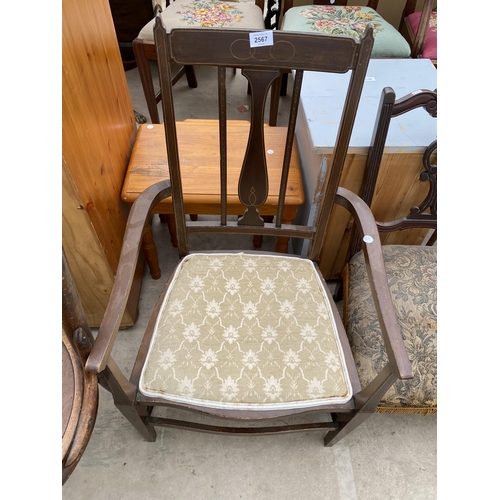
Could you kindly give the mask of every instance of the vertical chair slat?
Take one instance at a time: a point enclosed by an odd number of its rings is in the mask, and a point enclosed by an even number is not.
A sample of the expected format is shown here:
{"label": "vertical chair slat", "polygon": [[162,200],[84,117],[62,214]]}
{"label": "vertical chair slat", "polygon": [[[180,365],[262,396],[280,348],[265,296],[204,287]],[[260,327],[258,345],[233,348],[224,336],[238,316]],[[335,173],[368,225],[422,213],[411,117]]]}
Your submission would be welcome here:
{"label": "vertical chair slat", "polygon": [[[357,111],[374,41],[373,32],[369,24],[357,50],[359,57],[356,64],[356,71],[352,72],[345,103],[340,121],[339,132],[337,136],[333,154],[328,166],[327,175],[325,180],[326,186],[323,193],[323,197],[318,216],[317,226],[317,234],[324,236],[332,209],[334,205],[334,200],[339,184]],[[314,261],[319,260],[323,239],[314,237],[309,250],[309,258]]]}
{"label": "vertical chair slat", "polygon": [[219,102],[219,130],[220,152],[220,173],[221,195],[221,225],[227,225],[227,119],[226,86],[226,68],[222,66],[218,66],[218,80]]}
{"label": "vertical chair slat", "polygon": [[300,95],[303,78],[303,70],[297,70],[295,75],[290,112],[289,118],[289,122],[284,154],[282,176],[280,183],[280,188],[277,213],[276,218],[276,227],[281,227],[288,178],[293,142],[299,105]]}
{"label": "vertical chair slat", "polygon": [[163,54],[170,52],[170,44],[168,36],[162,25],[161,17],[157,15],[154,29],[160,79],[164,117],[164,123],[170,124],[165,129],[166,144],[168,153],[170,179],[172,187],[172,195],[178,244],[179,255],[184,256],[188,254],[188,246],[184,207],[182,196],[182,187],[175,115],[171,79],[171,72],[170,65]]}

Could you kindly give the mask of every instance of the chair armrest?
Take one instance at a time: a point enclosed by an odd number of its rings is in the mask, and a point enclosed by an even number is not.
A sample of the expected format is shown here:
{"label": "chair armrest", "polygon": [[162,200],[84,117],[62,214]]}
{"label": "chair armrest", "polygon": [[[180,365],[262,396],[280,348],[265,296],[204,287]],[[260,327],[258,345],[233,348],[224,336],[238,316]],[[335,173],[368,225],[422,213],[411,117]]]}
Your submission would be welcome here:
{"label": "chair armrest", "polygon": [[141,248],[143,232],[151,212],[155,205],[163,199],[171,196],[171,187],[170,180],[165,180],[151,186],[141,193],[133,204],[128,217],[119,261],[116,276],[107,307],[92,350],[85,365],[87,371],[100,373],[105,368],[125,310],[132,284]]}
{"label": "chair armrest", "polygon": [[334,201],[348,210],[354,218],[359,232],[362,236],[362,249],[364,254],[371,291],[390,364],[393,371],[400,379],[413,379],[413,371],[406,351],[393,305],[387,278],[380,240],[376,223],[370,208],[362,199],[347,189],[339,187]]}

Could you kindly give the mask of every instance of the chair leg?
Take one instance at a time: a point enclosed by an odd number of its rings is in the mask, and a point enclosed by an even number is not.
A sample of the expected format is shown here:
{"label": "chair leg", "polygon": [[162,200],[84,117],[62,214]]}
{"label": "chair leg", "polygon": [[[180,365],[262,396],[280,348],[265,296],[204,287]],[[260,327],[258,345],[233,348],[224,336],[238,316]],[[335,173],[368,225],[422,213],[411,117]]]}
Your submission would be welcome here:
{"label": "chair leg", "polygon": [[154,426],[146,423],[146,419],[150,414],[151,407],[146,407],[135,404],[135,393],[136,389],[124,376],[112,358],[110,356],[106,367],[101,373],[101,378],[105,379],[107,385],[113,396],[114,403],[117,408],[127,419],[132,425],[147,441],[154,442],[156,439],[156,432]]}
{"label": "chair leg", "polygon": [[193,65],[186,65],[185,68],[186,78],[188,82],[188,86],[191,88],[197,88],[198,84],[197,85],[197,80]]}
{"label": "chair leg", "polygon": [[144,45],[142,41],[137,39],[132,42],[133,50],[145,98],[152,123],[160,123],[159,115],[158,111],[156,98],[150,66],[144,50]]}
{"label": "chair leg", "polygon": [[137,405],[114,403],[117,408],[141,435],[145,439],[150,442],[154,442],[156,439],[156,431],[154,426],[146,423],[145,419],[149,416],[149,412],[147,408],[142,406]]}
{"label": "chair leg", "polygon": [[148,265],[150,270],[150,273],[153,279],[159,279],[161,276],[161,271],[159,265],[158,256],[156,248],[150,223],[148,222],[145,227],[144,231],[143,236],[142,248]]}
{"label": "chair leg", "polygon": [[330,447],[339,442],[344,437],[359,426],[369,417],[374,413],[381,399],[390,387],[393,385],[397,378],[393,373],[389,364],[387,364],[372,382],[359,393],[355,395],[356,405],[359,409],[353,417],[337,431],[331,431],[327,433],[324,439],[324,445]]}
{"label": "chair leg", "polygon": [[281,73],[280,77],[274,80],[272,84],[271,91],[269,122],[269,126],[276,126],[277,124],[278,109],[279,105],[280,93],[281,81],[284,73]]}
{"label": "chair leg", "polygon": [[288,72],[286,72],[282,74],[282,77],[280,89],[280,96],[286,96],[287,94],[288,74]]}
{"label": "chair leg", "polygon": [[[254,235],[253,238],[253,244],[254,248],[259,249],[262,247],[263,237],[262,235]],[[262,217],[266,223],[272,223],[274,218],[274,216],[264,216],[266,215],[262,216]]]}

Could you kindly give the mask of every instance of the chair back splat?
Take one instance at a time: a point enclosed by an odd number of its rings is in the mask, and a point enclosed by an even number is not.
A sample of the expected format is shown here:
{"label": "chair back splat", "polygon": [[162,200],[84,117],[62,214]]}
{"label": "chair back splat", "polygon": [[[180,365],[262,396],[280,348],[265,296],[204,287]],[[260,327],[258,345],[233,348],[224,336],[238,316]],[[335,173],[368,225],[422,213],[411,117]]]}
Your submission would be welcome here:
{"label": "chair back splat", "polygon": [[[182,257],[189,252],[187,237],[189,233],[210,232],[283,236],[312,239],[309,258],[317,260],[339,182],[373,44],[372,30],[368,28],[359,43],[351,38],[297,33],[273,32],[273,45],[250,47],[250,30],[178,28],[167,33],[158,15],[154,31],[159,67],[167,150],[179,252]],[[170,65],[171,62],[183,65],[206,65],[218,67],[220,140],[221,222],[186,221],[182,201],[182,188]],[[303,71],[315,71],[341,73],[352,72],[335,149],[324,186],[323,202],[314,227],[282,224],[282,218],[302,80]],[[248,80],[251,93],[251,111],[249,135],[238,184],[238,198],[246,210],[236,223],[227,220],[227,144],[228,124],[226,118],[225,67],[242,68],[242,73]],[[282,175],[277,204],[277,215],[273,223],[265,222],[258,210],[267,200],[269,191],[265,141],[264,110],[269,89],[282,70],[291,68],[296,72],[287,134],[284,146]]]}

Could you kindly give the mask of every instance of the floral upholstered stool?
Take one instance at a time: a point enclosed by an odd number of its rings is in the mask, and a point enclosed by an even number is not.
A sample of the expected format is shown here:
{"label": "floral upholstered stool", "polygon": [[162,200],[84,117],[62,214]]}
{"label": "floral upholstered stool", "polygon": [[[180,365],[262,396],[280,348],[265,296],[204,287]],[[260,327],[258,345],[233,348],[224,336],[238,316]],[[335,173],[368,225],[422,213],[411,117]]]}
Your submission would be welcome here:
{"label": "floral upholstered stool", "polygon": [[[265,30],[263,9],[264,0],[246,1],[200,0],[172,0],[167,4],[166,0],[152,0],[156,5],[155,10],[161,17],[163,23],[169,31],[173,28],[181,27],[194,28],[229,28]],[[156,18],[154,18],[143,27],[132,43],[135,58],[148,109],[152,123],[162,123],[158,112],[157,104],[161,98],[161,92],[157,93],[155,87],[149,61],[157,59],[153,30]],[[175,84],[185,73],[189,87],[197,88],[197,80],[193,66],[183,66],[172,79]]]}
{"label": "floral upholstered stool", "polygon": [[[245,28],[253,28],[264,27],[263,14],[262,9],[257,6],[254,2],[240,2],[216,0],[176,0],[171,2],[168,8],[164,8],[161,16],[166,28],[179,27]],[[153,30],[155,20],[153,18],[148,24],[143,27],[138,36],[140,40],[154,41]]]}
{"label": "floral upholstered stool", "polygon": [[369,23],[373,26],[374,42],[371,58],[406,58],[410,56],[411,50],[407,41],[395,28],[374,10],[368,7],[350,6],[308,5],[290,8],[286,11],[281,29],[287,31],[310,32],[317,32],[336,35],[345,35],[359,39]]}
{"label": "floral upholstered stool", "polygon": [[165,295],[140,380],[139,390],[144,395],[193,406],[229,409],[260,410],[298,408],[315,408],[325,404],[347,402],[352,396],[352,389],[333,316],[332,300],[312,261],[296,257],[245,253],[213,254],[190,254],[181,262]]}
{"label": "floral upholstered stool", "polygon": [[[388,245],[382,247],[389,285],[394,306],[404,341],[414,373],[414,378],[406,381],[397,381],[388,391],[382,399],[378,407],[379,412],[437,413],[437,246],[416,246]],[[370,291],[363,254],[359,251],[350,261],[344,270],[344,322],[360,378],[361,386],[365,387],[388,361],[382,341],[379,324]]]}

